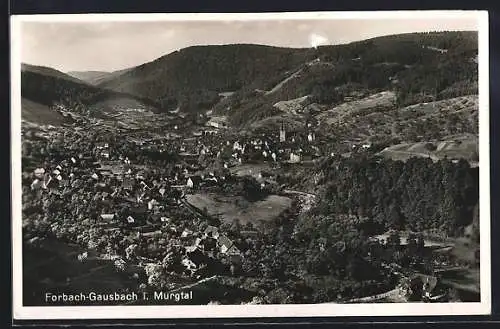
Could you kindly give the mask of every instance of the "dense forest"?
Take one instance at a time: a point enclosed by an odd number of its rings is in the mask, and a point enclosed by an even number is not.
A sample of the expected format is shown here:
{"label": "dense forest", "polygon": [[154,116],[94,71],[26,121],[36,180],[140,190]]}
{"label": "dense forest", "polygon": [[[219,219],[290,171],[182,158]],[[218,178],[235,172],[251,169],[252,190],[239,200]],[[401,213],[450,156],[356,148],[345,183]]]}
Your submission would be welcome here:
{"label": "dense forest", "polygon": [[473,210],[478,201],[478,168],[471,168],[467,161],[461,160],[456,163],[446,160],[435,162],[426,158],[411,158],[406,162],[365,158],[361,155],[356,159],[331,158],[321,163],[325,196],[315,210],[317,214],[351,214],[363,218],[369,218],[372,225],[373,233],[391,229],[418,231],[434,230],[449,236],[461,235],[464,227],[472,223]]}
{"label": "dense forest", "polygon": [[[462,235],[466,226],[473,227],[471,243],[477,245],[479,241],[478,216],[478,172],[464,161],[455,163],[445,160],[434,163],[427,159],[413,158],[406,162],[374,159],[360,156],[352,159],[332,157],[319,164],[315,171],[323,177],[319,182],[318,203],[309,211],[292,220],[287,216],[282,216],[268,226],[265,236],[260,239],[250,239],[241,237],[235,228],[231,234],[245,254],[242,272],[246,276],[261,278],[261,284],[274,280],[286,282],[267,296],[280,292],[284,296],[291,296],[290,302],[320,302],[379,293],[387,290],[395,284],[393,272],[382,265],[392,263],[424,273],[432,273],[433,256],[424,250],[424,236],[440,239]],[[392,230],[385,243],[379,243],[369,237]],[[414,232],[408,235],[408,245],[402,246],[399,230]],[[304,300],[303,296],[310,296],[310,300]]]}
{"label": "dense forest", "polygon": [[179,106],[186,112],[208,108],[219,100],[218,93],[238,90],[251,85],[255,88],[264,88],[273,77],[280,76],[288,70],[300,65],[313,55],[309,49],[294,49],[255,45],[242,45],[202,46],[192,46],[159,58],[152,62],[138,66],[113,79],[102,84],[100,86],[118,91],[125,92],[146,97],[159,103],[162,107],[174,109]]}
{"label": "dense forest", "polygon": [[[300,73],[293,79],[289,80],[277,91],[271,94],[264,94],[251,90],[243,89],[216,105],[215,109],[220,113],[224,113],[227,107],[231,109],[229,113],[231,122],[236,125],[244,124],[255,119],[275,115],[274,111],[269,111],[273,104],[281,100],[288,100],[308,95],[312,96],[308,102],[331,105],[337,105],[344,102],[346,98],[355,95],[364,96],[385,90],[393,90],[397,96],[397,106],[404,106],[421,102],[426,102],[479,93],[477,87],[478,68],[475,59],[477,52],[477,39],[474,33],[450,33],[427,33],[391,36],[345,45],[320,47],[315,52],[315,58],[321,59],[313,65],[305,64],[296,68],[295,72]],[[292,73],[288,72],[276,80],[282,81]],[[255,111],[260,113],[257,117]]]}

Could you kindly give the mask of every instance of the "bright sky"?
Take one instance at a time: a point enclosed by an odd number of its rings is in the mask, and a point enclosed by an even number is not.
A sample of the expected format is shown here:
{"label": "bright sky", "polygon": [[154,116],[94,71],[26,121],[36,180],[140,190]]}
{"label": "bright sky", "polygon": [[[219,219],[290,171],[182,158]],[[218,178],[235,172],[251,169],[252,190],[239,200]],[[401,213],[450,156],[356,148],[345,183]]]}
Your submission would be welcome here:
{"label": "bright sky", "polygon": [[340,44],[385,35],[414,32],[454,30],[478,30],[478,20],[471,16],[459,18],[447,17],[432,18],[431,14],[429,18],[403,19],[334,19],[270,20],[246,21],[242,20],[232,21],[159,21],[121,22],[117,21],[107,22],[100,21],[74,22],[23,22],[21,32],[21,50],[22,62],[37,65],[49,66],[65,72],[94,70],[113,71],[142,64],[179,49],[194,45],[246,43],[291,47],[310,47],[320,44]]}

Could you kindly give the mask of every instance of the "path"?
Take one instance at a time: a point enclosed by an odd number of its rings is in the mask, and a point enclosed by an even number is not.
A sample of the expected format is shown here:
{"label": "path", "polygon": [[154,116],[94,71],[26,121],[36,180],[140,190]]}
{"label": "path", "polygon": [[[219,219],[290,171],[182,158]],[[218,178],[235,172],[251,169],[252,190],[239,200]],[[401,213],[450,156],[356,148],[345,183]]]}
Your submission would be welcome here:
{"label": "path", "polygon": [[269,95],[274,93],[281,89],[283,86],[285,84],[292,79],[297,78],[303,70],[301,67],[300,69],[295,72],[280,82],[270,90],[265,92],[265,95]]}
{"label": "path", "polygon": [[168,293],[172,293],[184,290],[190,289],[198,285],[215,279],[216,277],[217,279],[217,275],[215,275],[210,277],[202,279],[194,283],[184,286],[168,291]]}
{"label": "path", "polygon": [[389,298],[396,298],[400,296],[400,290],[399,288],[395,288],[395,289],[382,293],[370,296],[352,299],[346,301],[340,302],[328,302],[324,304],[353,303],[367,303],[372,302],[378,300]]}

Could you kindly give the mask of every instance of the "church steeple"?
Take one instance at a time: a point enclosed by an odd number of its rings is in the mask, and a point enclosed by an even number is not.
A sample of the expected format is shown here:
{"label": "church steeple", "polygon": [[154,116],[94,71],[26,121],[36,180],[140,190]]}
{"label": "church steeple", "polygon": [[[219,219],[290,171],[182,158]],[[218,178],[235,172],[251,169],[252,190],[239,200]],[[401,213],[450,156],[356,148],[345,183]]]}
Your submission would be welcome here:
{"label": "church steeple", "polygon": [[286,139],[286,133],[285,129],[284,122],[281,123],[280,132],[280,142],[284,142]]}

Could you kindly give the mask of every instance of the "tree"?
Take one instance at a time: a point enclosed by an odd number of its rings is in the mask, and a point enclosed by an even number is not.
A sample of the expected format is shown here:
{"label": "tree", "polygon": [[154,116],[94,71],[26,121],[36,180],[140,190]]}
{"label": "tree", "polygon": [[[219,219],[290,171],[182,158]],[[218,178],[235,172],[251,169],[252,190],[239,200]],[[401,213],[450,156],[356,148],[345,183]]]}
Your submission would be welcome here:
{"label": "tree", "polygon": [[395,204],[392,204],[389,209],[388,214],[388,221],[389,225],[392,229],[401,230],[404,228],[405,223],[403,214],[402,214],[399,206]]}
{"label": "tree", "polygon": [[234,218],[232,221],[231,226],[231,232],[236,233],[234,234],[239,234],[240,230],[241,232],[241,227],[240,220],[238,218]]}
{"label": "tree", "polygon": [[427,143],[425,144],[425,148],[428,152],[432,152],[436,150],[437,148],[437,146],[435,144],[431,143]]}
{"label": "tree", "polygon": [[416,237],[416,244],[417,250],[419,253],[423,252],[425,247],[425,243],[424,238],[422,234],[418,234]]}
{"label": "tree", "polygon": [[244,177],[243,177],[241,182],[243,195],[247,200],[252,201],[257,201],[261,199],[265,196],[266,192],[262,190],[260,185],[259,183],[254,177],[250,176],[246,176]]}
{"label": "tree", "polygon": [[411,255],[415,254],[418,250],[417,238],[415,234],[414,233],[410,233],[408,237],[408,243],[407,245],[408,251]]}
{"label": "tree", "polygon": [[401,240],[400,235],[398,231],[392,231],[389,235],[387,239],[387,245],[393,248],[396,248],[400,246],[401,242]]}

